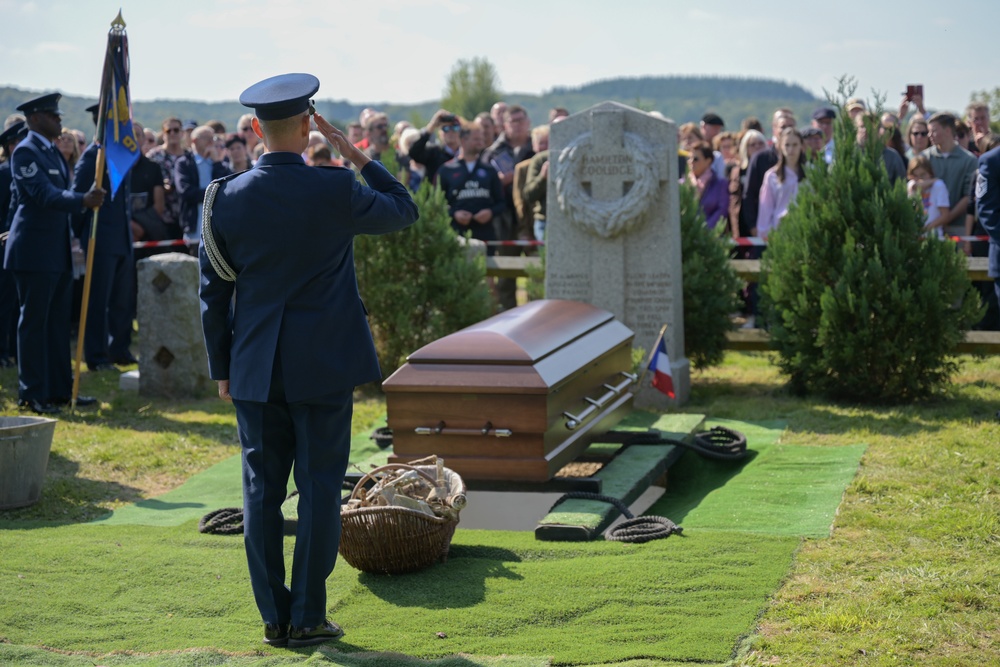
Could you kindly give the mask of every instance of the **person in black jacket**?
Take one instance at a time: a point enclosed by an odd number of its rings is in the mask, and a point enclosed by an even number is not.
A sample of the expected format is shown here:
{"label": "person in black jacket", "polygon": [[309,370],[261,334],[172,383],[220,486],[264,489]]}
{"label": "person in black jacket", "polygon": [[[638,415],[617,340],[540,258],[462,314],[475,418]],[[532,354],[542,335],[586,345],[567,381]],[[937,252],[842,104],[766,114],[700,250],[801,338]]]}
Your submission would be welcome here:
{"label": "person in black jacket", "polygon": [[201,211],[206,189],[211,181],[232,173],[222,160],[215,145],[213,129],[207,126],[198,126],[192,132],[192,149],[179,158],[174,169],[174,183],[181,202],[180,221],[184,234],[184,239],[191,244],[199,244],[201,235]]}
{"label": "person in black jacket", "polygon": [[[502,214],[506,207],[503,188],[496,170],[481,158],[484,143],[482,129],[476,125],[465,125],[459,132],[461,150],[459,156],[443,165],[438,169],[438,181],[449,204],[449,212],[452,217],[452,226],[460,235],[470,231],[473,238],[485,241],[496,240],[493,219]],[[488,254],[494,254],[494,249],[490,248]]]}
{"label": "person in black jacket", "polygon": [[[436,175],[439,168],[444,164],[457,156],[461,146],[460,139],[461,123],[457,116],[441,108],[435,113],[430,122],[422,131],[408,152],[410,158],[425,166],[426,170],[425,178],[432,183],[436,182]],[[430,144],[430,139],[435,131],[439,131],[440,145]]]}
{"label": "person in black jacket", "polygon": [[[84,358],[90,371],[115,371],[114,364],[128,365],[138,362],[130,351],[133,316],[134,265],[132,244],[130,179],[126,177],[112,198],[109,193],[99,211],[92,264],[89,303],[84,337]],[[99,145],[93,142],[85,151],[76,165],[73,188],[76,192],[85,193],[95,185]],[[84,248],[89,248],[88,240],[94,220],[93,211],[85,210],[73,215],[73,227]],[[106,165],[102,183],[110,183]]]}
{"label": "person in black jacket", "polygon": [[[12,358],[16,357],[16,336],[19,305],[13,275],[10,271],[0,268],[0,368],[12,367],[15,363]],[[15,120],[0,135],[0,148],[2,152],[0,166],[0,231],[7,231],[12,198],[12,177],[10,157],[19,142],[27,135],[28,129],[24,120]]]}

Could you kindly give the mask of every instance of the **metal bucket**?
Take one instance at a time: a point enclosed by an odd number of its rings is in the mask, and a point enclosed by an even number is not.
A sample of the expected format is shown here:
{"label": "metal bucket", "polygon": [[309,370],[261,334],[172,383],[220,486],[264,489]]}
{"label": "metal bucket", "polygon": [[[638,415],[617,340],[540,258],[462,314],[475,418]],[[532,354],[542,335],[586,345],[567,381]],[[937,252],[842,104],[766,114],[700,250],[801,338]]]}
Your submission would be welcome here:
{"label": "metal bucket", "polygon": [[0,417],[0,510],[4,510],[28,506],[37,502],[40,498],[56,422],[56,420],[42,417]]}

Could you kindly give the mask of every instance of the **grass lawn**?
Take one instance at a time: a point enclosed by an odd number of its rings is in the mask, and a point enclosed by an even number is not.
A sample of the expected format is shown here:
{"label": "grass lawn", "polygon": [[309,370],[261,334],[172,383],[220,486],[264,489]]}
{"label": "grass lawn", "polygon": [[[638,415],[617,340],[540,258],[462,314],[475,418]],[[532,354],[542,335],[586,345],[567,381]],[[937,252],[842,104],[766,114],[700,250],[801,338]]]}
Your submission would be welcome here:
{"label": "grass lawn", "polygon": [[[766,354],[730,353],[721,367],[693,375],[692,400],[683,410],[718,419],[787,423],[781,444],[819,447],[867,444],[859,473],[848,488],[829,537],[767,539],[746,543],[746,549],[784,559],[778,540],[793,540],[797,547],[789,574],[762,610],[753,632],[741,640],[729,656],[685,656],[702,664],[780,665],[1000,665],[1000,469],[993,451],[1000,440],[1000,358],[965,359],[947,394],[928,402],[906,407],[851,406],[791,396]],[[238,452],[232,407],[215,399],[156,403],[117,389],[117,376],[85,374],[82,392],[104,399],[102,408],[60,418],[42,501],[33,507],[0,513],[0,562],[13,560],[10,550],[19,539],[47,540],[53,568],[65,568],[73,586],[86,586],[86,576],[72,569],[74,555],[52,527],[87,522],[120,507],[177,487],[190,476]],[[0,629],[0,663],[42,665],[185,664],[484,665],[535,667],[549,663],[538,655],[561,655],[574,664],[602,664],[600,649],[587,655],[548,643],[543,627],[508,656],[442,658],[426,662],[383,653],[340,653],[324,649],[311,656],[268,652],[254,656],[234,651],[183,654],[123,653],[95,660],[86,650],[88,621],[75,617],[78,610],[66,609],[48,618],[22,618]],[[436,620],[480,627],[484,636],[501,631],[502,616],[468,620],[437,607],[427,592],[401,597],[400,591],[360,577],[372,605],[363,605],[358,597],[342,598],[336,572],[330,585],[330,600],[345,599],[344,610],[360,646],[430,656],[450,654],[444,639],[407,651],[405,627],[380,646],[379,605],[437,610]],[[477,531],[460,531],[455,544],[465,568],[454,576],[478,582],[467,596],[531,572],[536,559],[565,548],[568,558],[610,559],[622,545],[594,543],[588,555],[568,547],[538,546],[517,536],[469,539]],[[255,632],[249,592],[230,591],[245,565],[239,543],[220,543],[201,607],[177,614],[188,619],[208,607],[221,618],[219,648],[233,644],[233,636]],[[120,590],[94,592],[98,600],[140,597],[171,580],[153,562],[135,563],[137,582],[123,581]],[[631,599],[610,597],[607,609],[566,609],[567,614],[606,625],[636,604],[663,604],[634,594]],[[15,641],[39,622],[72,639],[70,653],[55,653]],[[549,618],[559,610],[548,601],[554,590],[528,604],[506,599],[524,619]],[[16,374],[0,370],[2,414],[16,414]],[[188,537],[173,529],[156,529],[167,552],[214,538]],[[130,542],[83,545],[85,526],[67,525],[65,535],[90,551],[130,549]],[[506,554],[501,571],[478,571],[477,548]],[[356,423],[368,425],[384,410],[379,399],[359,401]],[[671,585],[695,586],[697,564],[680,562]],[[615,664],[633,667],[674,664],[644,658]],[[151,528],[127,528],[126,536],[145,535]],[[167,651],[180,644],[174,636],[157,649]],[[473,640],[461,653],[483,654]],[[437,587],[447,585],[448,571],[442,567]],[[637,552],[653,558],[664,545]],[[0,577],[17,576],[0,564]],[[613,634],[596,640],[612,644]]]}

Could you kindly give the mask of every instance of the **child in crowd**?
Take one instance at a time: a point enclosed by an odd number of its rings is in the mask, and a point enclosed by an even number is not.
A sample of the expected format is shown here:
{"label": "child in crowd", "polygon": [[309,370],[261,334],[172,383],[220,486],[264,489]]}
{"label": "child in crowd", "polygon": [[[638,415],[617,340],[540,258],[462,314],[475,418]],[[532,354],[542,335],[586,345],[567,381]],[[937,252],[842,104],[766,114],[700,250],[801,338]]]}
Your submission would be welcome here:
{"label": "child in crowd", "polygon": [[920,197],[925,215],[924,231],[929,231],[941,239],[945,238],[942,224],[936,222],[946,220],[942,216],[949,211],[950,203],[948,191],[944,182],[940,179],[935,178],[933,168],[928,157],[919,155],[909,160],[907,174],[908,179],[907,190],[910,197]]}
{"label": "child in crowd", "polygon": [[760,202],[755,234],[765,239],[787,212],[789,206],[794,200],[798,192],[799,184],[805,177],[804,169],[805,159],[801,134],[793,127],[783,129],[779,137],[778,163],[766,172],[760,193]]}

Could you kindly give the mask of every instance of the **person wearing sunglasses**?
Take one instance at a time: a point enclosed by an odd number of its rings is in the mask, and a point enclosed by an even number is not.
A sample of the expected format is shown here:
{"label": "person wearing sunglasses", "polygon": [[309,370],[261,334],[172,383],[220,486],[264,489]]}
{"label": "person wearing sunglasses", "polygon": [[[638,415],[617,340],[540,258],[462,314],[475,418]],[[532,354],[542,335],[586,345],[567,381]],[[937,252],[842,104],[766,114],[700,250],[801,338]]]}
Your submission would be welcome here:
{"label": "person wearing sunglasses", "polygon": [[[18,405],[41,415],[56,413],[71,400],[72,376],[69,350],[72,288],[71,231],[70,215],[103,205],[105,190],[93,188],[86,192],[75,192],[70,187],[71,172],[64,158],[53,143],[62,133],[59,93],[52,93],[25,102],[16,109],[24,114],[29,133],[12,153],[11,166],[17,204],[6,245],[4,267],[13,272],[21,309],[18,326]],[[97,400],[91,397],[78,396],[77,405],[93,405]]]}
{"label": "person wearing sunglasses", "polygon": [[367,156],[371,159],[377,161],[381,161],[381,157],[383,153],[391,149],[389,130],[389,120],[387,114],[380,112],[373,112],[366,118],[365,127],[365,138],[367,141],[367,148],[364,149]]}
{"label": "person wearing sunglasses", "polygon": [[714,159],[714,154],[710,145],[706,142],[697,142],[689,148],[687,181],[698,191],[699,205],[706,219],[706,226],[713,230],[722,218],[728,211],[729,201],[728,181],[718,177],[712,167]]}
{"label": "person wearing sunglasses", "polygon": [[[420,136],[415,140],[408,153],[410,158],[423,165],[426,169],[425,178],[432,183],[436,182],[437,171],[442,165],[455,158],[461,148],[460,135],[462,127],[460,119],[454,114],[444,109],[439,109],[425,128],[420,132]],[[431,139],[434,135],[437,130],[439,144],[431,143]]]}
{"label": "person wearing sunglasses", "polygon": [[236,135],[243,139],[247,153],[251,154],[259,142],[259,139],[253,131],[251,123],[254,114],[243,114],[240,118],[237,124],[237,128]]}
{"label": "person wearing sunglasses", "polygon": [[929,130],[928,124],[925,118],[919,115],[914,115],[909,122],[907,127],[905,139],[908,147],[905,152],[905,156],[908,160],[920,154],[925,150],[930,147]]}
{"label": "person wearing sunglasses", "polygon": [[180,222],[181,218],[181,205],[174,177],[174,173],[177,162],[185,153],[183,138],[182,121],[176,117],[169,117],[163,121],[161,126],[163,142],[148,152],[147,157],[160,166],[161,170],[165,193],[165,208],[163,219],[168,238],[173,239],[181,238]]}

